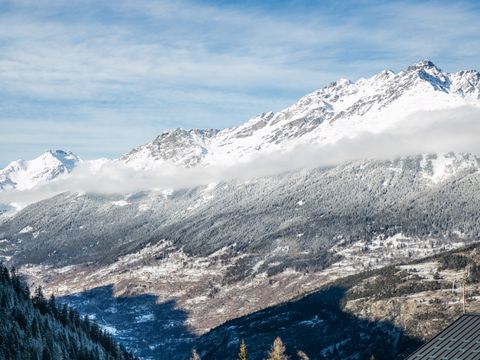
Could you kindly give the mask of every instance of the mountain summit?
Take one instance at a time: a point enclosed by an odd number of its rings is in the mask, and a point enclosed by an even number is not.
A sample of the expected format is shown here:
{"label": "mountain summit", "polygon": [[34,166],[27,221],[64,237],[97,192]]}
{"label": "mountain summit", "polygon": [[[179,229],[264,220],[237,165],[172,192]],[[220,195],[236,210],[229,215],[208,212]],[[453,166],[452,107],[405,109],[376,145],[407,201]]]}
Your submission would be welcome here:
{"label": "mountain summit", "polygon": [[0,190],[11,189],[23,190],[32,188],[36,185],[53,179],[62,174],[71,172],[76,165],[82,161],[79,157],[71,152],[67,152],[62,150],[49,150],[33,160],[17,160],[8,164],[4,169],[0,170]]}

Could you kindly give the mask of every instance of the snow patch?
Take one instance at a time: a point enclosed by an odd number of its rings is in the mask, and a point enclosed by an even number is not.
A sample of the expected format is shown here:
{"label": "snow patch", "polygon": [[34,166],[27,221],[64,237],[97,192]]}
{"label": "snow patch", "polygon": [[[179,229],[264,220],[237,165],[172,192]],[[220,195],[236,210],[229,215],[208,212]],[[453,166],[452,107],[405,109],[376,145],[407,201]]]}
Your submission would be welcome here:
{"label": "snow patch", "polygon": [[154,314],[143,314],[135,317],[135,322],[138,323],[143,323],[153,321],[155,320],[155,318]]}
{"label": "snow patch", "polygon": [[111,203],[113,206],[117,206],[122,207],[130,204],[130,203],[124,200],[120,200],[118,201],[112,201]]}
{"label": "snow patch", "polygon": [[100,324],[99,325],[103,330],[112,335],[115,336],[119,334],[119,331],[114,327],[110,325]]}
{"label": "snow patch", "polygon": [[34,230],[32,226],[27,226],[25,227],[21,230],[20,230],[19,234],[31,233]]}

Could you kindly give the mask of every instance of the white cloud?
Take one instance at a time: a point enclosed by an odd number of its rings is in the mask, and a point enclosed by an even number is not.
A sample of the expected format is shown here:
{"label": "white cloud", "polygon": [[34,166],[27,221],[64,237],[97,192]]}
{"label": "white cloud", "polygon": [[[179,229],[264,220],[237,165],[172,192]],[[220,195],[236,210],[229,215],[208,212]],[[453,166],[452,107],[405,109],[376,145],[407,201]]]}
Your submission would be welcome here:
{"label": "white cloud", "polygon": [[153,170],[142,171],[133,169],[120,162],[108,162],[98,170],[93,171],[89,165],[80,166],[71,173],[47,184],[26,191],[6,191],[0,194],[0,203],[13,203],[23,205],[47,198],[63,192],[98,193],[110,194],[115,193],[133,193],[141,191],[184,188],[232,179],[246,180],[257,177],[277,174],[286,171],[312,167],[332,166],[350,161],[369,158],[390,159],[400,156],[439,152],[469,152],[480,155],[480,144],[477,139],[480,132],[480,108],[465,107],[452,110],[418,112],[408,117],[397,126],[381,134],[363,133],[355,138],[342,140],[332,145],[325,146],[315,145],[301,146],[285,152],[277,152],[265,155],[261,154],[252,161],[225,166],[216,166],[185,168],[165,163]]}

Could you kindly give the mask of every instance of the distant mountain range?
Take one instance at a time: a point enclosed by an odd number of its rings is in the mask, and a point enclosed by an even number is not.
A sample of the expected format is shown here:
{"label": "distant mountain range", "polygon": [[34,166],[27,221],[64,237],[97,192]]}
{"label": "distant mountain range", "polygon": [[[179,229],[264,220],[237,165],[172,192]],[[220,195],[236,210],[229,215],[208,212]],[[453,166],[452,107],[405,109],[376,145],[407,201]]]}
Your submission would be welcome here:
{"label": "distant mountain range", "polygon": [[422,110],[435,110],[450,109],[466,105],[480,106],[480,74],[473,70],[451,74],[443,72],[430,61],[421,61],[396,74],[387,70],[367,79],[361,79],[353,83],[348,80],[342,79],[307,95],[291,106],[277,113],[269,112],[260,114],[238,127],[224,130],[176,130],[164,133],[148,144],[135,149],[121,158],[125,162],[141,168],[152,166],[158,162],[169,161],[187,166],[206,164],[230,163],[248,159],[260,152],[272,152],[302,144],[332,144],[341,139],[352,138],[363,132],[372,133],[380,133],[395,125],[407,116]]}
{"label": "distant mountain range", "polygon": [[[163,133],[149,143],[134,149],[114,161],[120,161],[137,169],[149,169],[159,167],[166,162],[188,167],[203,165],[233,164],[250,160],[257,155],[287,150],[299,145],[312,144],[333,144],[342,139],[351,139],[363,133],[379,134],[399,124],[407,117],[420,111],[427,111],[453,109],[468,105],[480,108],[480,72],[472,70],[449,73],[443,72],[430,61],[424,60],[398,73],[386,70],[369,78],[353,82],[341,79],[307,95],[291,106],[277,113],[269,112],[260,114],[237,127],[221,130],[177,129]],[[0,190],[15,188],[19,190],[28,189],[72,171],[82,160],[75,154],[59,150],[47,152],[31,161],[16,160],[0,171]]]}

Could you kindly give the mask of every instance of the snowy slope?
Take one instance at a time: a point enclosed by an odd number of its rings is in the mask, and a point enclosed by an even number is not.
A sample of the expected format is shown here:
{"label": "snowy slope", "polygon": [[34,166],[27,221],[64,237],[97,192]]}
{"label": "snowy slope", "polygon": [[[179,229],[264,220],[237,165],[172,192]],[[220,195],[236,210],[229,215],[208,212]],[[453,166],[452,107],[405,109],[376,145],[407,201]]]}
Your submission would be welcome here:
{"label": "snowy slope", "polygon": [[300,144],[331,144],[345,138],[352,138],[363,132],[380,133],[396,125],[406,117],[419,111],[425,111],[449,109],[467,105],[480,106],[480,75],[477,71],[471,70],[451,74],[443,72],[430,61],[422,61],[398,73],[386,70],[367,79],[360,79],[354,83],[344,78],[307,95],[291,106],[277,113],[269,112],[258,115],[240,126],[219,131],[209,130],[176,130],[162,134],[149,144],[140,147],[122,157],[123,161],[137,168],[149,168],[163,162],[167,161],[186,166],[232,163],[249,159],[260,151],[266,152],[287,149]]}
{"label": "snowy slope", "polygon": [[3,169],[0,170],[0,190],[12,189],[23,190],[33,188],[35,185],[49,181],[62,174],[70,173],[76,165],[82,161],[80,158],[71,152],[66,152],[62,150],[58,150],[54,151],[50,150],[32,160],[17,160],[10,163]]}
{"label": "snowy slope", "polygon": [[448,179],[465,170],[470,170],[477,173],[480,169],[480,161],[478,157],[471,154],[448,153],[446,154],[427,154],[422,157],[420,173],[421,175],[433,184],[437,184]]}

